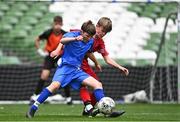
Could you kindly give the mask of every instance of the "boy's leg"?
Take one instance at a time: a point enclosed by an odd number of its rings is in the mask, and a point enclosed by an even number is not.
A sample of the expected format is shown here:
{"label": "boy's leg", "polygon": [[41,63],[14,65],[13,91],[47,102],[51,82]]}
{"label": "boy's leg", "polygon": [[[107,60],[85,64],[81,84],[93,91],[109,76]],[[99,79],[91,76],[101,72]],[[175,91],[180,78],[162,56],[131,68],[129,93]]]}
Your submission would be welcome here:
{"label": "boy's leg", "polygon": [[44,69],[42,71],[40,81],[39,79],[35,92],[36,96],[37,95],[42,92],[42,90],[44,86],[45,81],[47,81],[50,74],[50,70]]}
{"label": "boy's leg", "polygon": [[[96,102],[94,98],[93,98],[91,94],[85,86],[84,86],[80,88],[80,96],[82,100],[84,103],[85,105],[88,101],[89,104],[89,102],[92,103],[93,106],[94,102]],[[99,79],[91,67],[89,67],[89,68],[85,70],[85,72],[97,80],[99,80]]]}
{"label": "boy's leg", "polygon": [[[84,107],[83,111],[83,115],[87,115],[86,109],[91,103],[92,108],[96,103],[95,97],[91,97],[93,96],[91,92],[88,91],[87,87],[84,86],[80,88],[80,95],[81,99],[83,102],[85,107]],[[96,74],[90,66],[88,66],[90,67],[82,70],[97,80],[99,80],[99,79]]]}
{"label": "boy's leg", "polygon": [[91,100],[90,93],[86,87],[87,86],[82,86],[80,89],[80,94],[81,100],[82,100],[84,104],[84,108],[82,114],[84,116],[88,116],[89,115],[89,111],[94,108],[93,107],[91,104]]}
{"label": "boy's leg", "polygon": [[[96,101],[98,101],[104,97],[104,94],[101,82],[97,81],[96,79],[92,77],[90,77],[86,78],[85,80],[83,80],[82,84],[88,86],[92,87],[94,90],[94,94]],[[90,110],[94,110],[90,112],[92,116],[96,116],[99,112],[99,110],[97,109],[92,109]],[[92,106],[91,103],[90,105]]]}
{"label": "boy's leg", "polygon": [[50,70],[54,67],[54,63],[52,58],[50,56],[46,56],[44,60],[43,67],[41,74],[40,79],[38,82],[36,87],[35,90],[34,94],[31,96],[30,101],[30,105],[32,105],[37,98],[38,96],[37,95],[41,93],[44,87],[45,82],[47,81],[50,74]]}
{"label": "boy's leg", "polygon": [[87,88],[85,87],[87,86],[82,86],[80,89],[80,97],[84,104],[86,104],[88,101],[88,103],[92,101],[91,100],[90,94]]}
{"label": "boy's leg", "polygon": [[64,86],[65,98],[66,96],[66,102],[68,105],[72,105],[73,104],[72,99],[72,97],[70,95],[70,86],[68,84],[65,88]]}
{"label": "boy's leg", "polygon": [[94,95],[96,99],[97,102],[104,97],[104,93],[102,85],[102,83],[98,81],[94,78],[93,77],[89,77],[85,79],[82,83],[84,85],[92,87],[94,90]]}
{"label": "boy's leg", "polygon": [[41,77],[38,83],[36,88],[35,93],[37,95],[42,92],[42,90],[44,86],[45,81],[47,81],[50,74],[50,70],[54,67],[54,63],[52,58],[50,56],[46,56],[44,60],[43,68],[41,73]]}
{"label": "boy's leg", "polygon": [[26,117],[31,118],[33,117],[38,108],[39,104],[42,104],[52,93],[53,92],[59,88],[60,86],[60,82],[52,82],[49,86],[42,91],[40,95],[35,102],[30,108],[27,114],[26,113]]}
{"label": "boy's leg", "polygon": [[97,102],[95,97],[93,93],[90,93],[91,101],[91,103],[94,107]]}

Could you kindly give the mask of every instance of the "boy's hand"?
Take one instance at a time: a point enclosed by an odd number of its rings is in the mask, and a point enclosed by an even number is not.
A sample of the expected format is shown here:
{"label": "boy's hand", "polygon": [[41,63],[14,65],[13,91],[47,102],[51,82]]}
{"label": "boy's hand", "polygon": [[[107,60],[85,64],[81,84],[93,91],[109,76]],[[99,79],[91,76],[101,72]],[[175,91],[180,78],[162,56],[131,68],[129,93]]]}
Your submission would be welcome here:
{"label": "boy's hand", "polygon": [[75,37],[75,40],[79,41],[82,40],[83,40],[83,39],[82,35],[78,35],[80,36]]}
{"label": "boy's hand", "polygon": [[43,51],[43,50],[39,48],[37,51],[37,52],[40,56],[45,57],[49,55],[49,53],[45,51]]}
{"label": "boy's hand", "polygon": [[101,72],[102,72],[102,68],[101,65],[97,64],[96,66],[95,64],[96,70],[97,70]]}
{"label": "boy's hand", "polygon": [[127,69],[123,67],[121,67],[120,70],[124,72],[123,73],[127,76],[129,73],[128,69]]}
{"label": "boy's hand", "polygon": [[55,58],[59,56],[59,52],[55,50],[51,52],[50,55],[53,59],[53,56]]}

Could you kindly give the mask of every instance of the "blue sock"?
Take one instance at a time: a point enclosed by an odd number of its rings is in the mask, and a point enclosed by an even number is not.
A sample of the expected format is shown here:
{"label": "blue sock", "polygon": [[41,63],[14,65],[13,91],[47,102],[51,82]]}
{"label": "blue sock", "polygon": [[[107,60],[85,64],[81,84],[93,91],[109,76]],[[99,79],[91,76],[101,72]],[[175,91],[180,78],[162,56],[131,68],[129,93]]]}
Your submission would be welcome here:
{"label": "blue sock", "polygon": [[46,87],[41,93],[37,100],[40,104],[44,102],[51,94],[52,96],[52,94]]}
{"label": "blue sock", "polygon": [[104,93],[103,89],[95,89],[94,91],[94,95],[96,99],[97,102],[102,98],[105,96]]}
{"label": "blue sock", "polygon": [[31,107],[31,109],[36,110],[38,109],[38,105],[42,103],[51,95],[53,94],[46,88],[45,88],[41,93],[37,100],[35,102]]}

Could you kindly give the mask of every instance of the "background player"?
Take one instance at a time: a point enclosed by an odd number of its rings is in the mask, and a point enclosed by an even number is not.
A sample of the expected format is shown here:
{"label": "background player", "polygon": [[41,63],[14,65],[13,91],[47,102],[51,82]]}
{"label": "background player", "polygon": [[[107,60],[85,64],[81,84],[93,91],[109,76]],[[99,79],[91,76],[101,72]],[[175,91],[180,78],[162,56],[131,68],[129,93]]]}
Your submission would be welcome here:
{"label": "background player", "polygon": [[[94,89],[94,93],[97,101],[104,97],[104,93],[102,88],[102,84],[98,81],[81,70],[81,64],[85,54],[89,51],[93,44],[93,39],[91,39],[96,32],[95,27],[90,20],[87,22],[83,23],[82,28],[81,26],[82,32],[71,32],[64,35],[64,38],[60,39],[62,44],[59,44],[58,48],[63,46],[61,45],[65,43],[64,52],[62,56],[61,63],[57,69],[52,81],[53,81],[48,87],[43,90],[38,98],[35,102],[30,108],[30,109],[27,114],[26,114],[28,118],[32,118],[37,110],[38,109],[38,105],[44,102],[52,93],[53,92],[61,87],[65,87],[66,85],[70,85],[75,89],[79,89],[81,85],[81,84],[89,86],[93,88]],[[92,108],[90,112],[92,113]]]}
{"label": "background player", "polygon": [[[107,64],[112,66],[116,68],[122,72],[126,75],[130,74],[129,73],[128,69],[127,69],[123,67],[117,63],[112,59],[109,57],[109,53],[107,51],[105,47],[104,40],[102,39],[106,34],[112,30],[112,22],[109,18],[105,17],[101,17],[97,23],[96,28],[96,33],[94,37],[94,43],[92,48],[92,52],[96,52],[100,53],[103,57],[104,60]],[[83,111],[83,115],[88,115],[89,113],[87,111],[92,108],[96,103],[96,101],[93,94],[88,91],[86,87],[81,87],[80,92],[80,96],[81,98],[84,103],[85,107]],[[88,61],[87,57],[85,57],[82,64],[81,68],[87,73],[91,76],[98,80],[100,80],[99,79],[91,67],[88,63]],[[124,111],[117,111],[113,113],[111,114],[113,115],[109,115],[113,117],[118,116],[124,113]]]}
{"label": "background player", "polygon": [[[42,90],[46,81],[47,81],[50,74],[51,69],[54,68],[55,68],[57,61],[58,60],[60,56],[59,57],[55,59],[51,57],[50,58],[50,53],[57,48],[58,44],[62,37],[66,32],[63,30],[61,28],[63,24],[63,20],[61,16],[55,16],[53,22],[52,28],[43,32],[43,33],[36,38],[35,43],[36,48],[38,53],[45,58],[44,61],[43,68],[41,74],[40,80],[39,80],[34,93],[32,97],[31,95],[31,100],[32,102],[36,100],[37,98],[37,96]],[[72,98],[70,96],[70,89],[68,86],[64,88],[65,94],[67,104],[72,104]],[[45,46],[44,50],[40,49],[40,40],[45,40],[47,41]],[[61,55],[62,51],[57,52]]]}

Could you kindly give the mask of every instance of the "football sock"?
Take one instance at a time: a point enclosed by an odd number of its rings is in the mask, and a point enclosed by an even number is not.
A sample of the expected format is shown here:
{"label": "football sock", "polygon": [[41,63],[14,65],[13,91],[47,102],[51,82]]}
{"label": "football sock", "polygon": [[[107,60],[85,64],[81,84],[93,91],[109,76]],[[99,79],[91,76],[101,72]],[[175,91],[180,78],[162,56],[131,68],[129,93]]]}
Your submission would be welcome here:
{"label": "football sock", "polygon": [[104,94],[103,89],[95,89],[94,91],[94,95],[96,99],[97,102],[101,100],[100,99],[104,97]]}
{"label": "football sock", "polygon": [[38,109],[38,105],[42,103],[51,95],[53,94],[46,88],[41,92],[41,93],[37,100],[35,102],[32,106],[31,109],[37,110]]}
{"label": "football sock", "polygon": [[91,105],[95,106],[96,102],[96,99],[93,93],[90,94],[91,100]]}
{"label": "football sock", "polygon": [[70,97],[70,88],[71,87],[67,86],[64,88],[65,96],[66,97]]}
{"label": "football sock", "polygon": [[84,104],[88,102],[89,103],[91,101],[90,94],[86,87],[85,88],[84,86],[80,88],[80,95],[81,99],[84,103]]}

